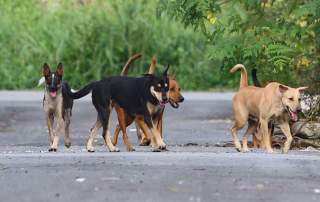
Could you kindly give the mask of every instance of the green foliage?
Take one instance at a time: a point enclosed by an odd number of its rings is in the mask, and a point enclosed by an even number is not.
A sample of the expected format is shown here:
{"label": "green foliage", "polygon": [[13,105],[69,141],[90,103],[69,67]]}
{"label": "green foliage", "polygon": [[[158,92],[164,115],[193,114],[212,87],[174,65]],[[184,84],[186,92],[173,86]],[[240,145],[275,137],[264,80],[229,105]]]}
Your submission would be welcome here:
{"label": "green foliage", "polygon": [[[301,78],[301,71],[307,75],[314,71],[315,68],[319,68],[320,36],[320,1],[316,0],[297,0],[293,1],[275,0],[240,0],[236,1],[220,0],[204,1],[182,0],[173,0],[169,1],[163,0],[160,8],[163,12],[173,16],[181,21],[186,26],[191,26],[200,31],[206,36],[211,48],[208,53],[213,61],[220,66],[223,72],[227,72],[235,63],[242,63],[246,65],[248,69],[256,67],[260,78],[265,81],[276,80],[283,83],[294,86],[305,82],[305,78]],[[238,84],[229,75],[225,74],[226,77],[222,76],[223,80],[229,80],[231,85]],[[309,85],[315,84],[309,81]],[[320,93],[318,88],[317,92]]]}
{"label": "green foliage", "polygon": [[156,10],[157,2],[145,0],[119,0],[109,1],[97,0],[87,5],[82,5],[75,1],[51,1],[33,0],[27,1],[9,0],[0,0],[0,78],[0,89],[35,88],[41,75],[41,69],[44,62],[48,62],[53,70],[60,61],[65,65],[65,79],[69,81],[75,89],[91,81],[99,79],[109,75],[118,75],[128,58],[135,53],[142,53],[143,58],[136,61],[130,71],[130,75],[140,75],[146,72],[153,55],[158,56],[159,72],[167,63],[171,64],[171,71],[176,73],[183,89],[207,89],[216,85],[218,81],[217,74],[209,73],[212,62],[207,59],[206,54],[209,46],[203,42],[206,38],[200,33],[194,33],[192,29],[185,29],[181,23],[172,21],[169,16],[156,16]]}

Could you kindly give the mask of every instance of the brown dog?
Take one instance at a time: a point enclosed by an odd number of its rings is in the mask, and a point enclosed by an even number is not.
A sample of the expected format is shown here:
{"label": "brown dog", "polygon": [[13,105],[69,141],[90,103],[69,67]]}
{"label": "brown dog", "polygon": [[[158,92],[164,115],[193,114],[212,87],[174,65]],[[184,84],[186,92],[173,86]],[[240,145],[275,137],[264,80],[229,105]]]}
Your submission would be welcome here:
{"label": "brown dog", "polygon": [[[134,150],[132,146],[127,139],[126,129],[134,120],[135,121],[137,132],[138,137],[140,141],[140,145],[149,145],[151,141],[150,135],[144,122],[142,117],[137,116],[135,120],[132,119],[122,108],[115,104],[115,108],[118,116],[119,125],[117,125],[113,138],[113,144],[116,145],[117,143],[119,134],[121,129],[123,135],[123,139],[128,151]],[[181,101],[182,103],[184,99],[181,93],[181,89],[178,82],[176,80],[175,76],[171,76],[169,84],[169,102],[173,108],[178,108]],[[163,138],[162,131],[163,115],[164,111],[164,107],[160,107],[154,110],[153,121],[156,125],[157,130],[160,132],[161,138]],[[156,65],[156,61],[155,57],[154,57],[149,68],[148,74],[154,74]],[[127,64],[123,69],[121,73],[122,76],[127,76],[129,67]],[[140,128],[142,131],[141,133]]]}
{"label": "brown dog", "polygon": [[290,148],[292,140],[292,137],[289,126],[289,118],[294,121],[297,121],[298,117],[298,112],[301,111],[300,100],[300,95],[307,87],[292,88],[276,82],[271,82],[263,88],[260,88],[252,86],[248,86],[247,73],[243,64],[237,64],[229,71],[233,73],[239,69],[241,72],[240,89],[233,98],[233,108],[235,119],[235,123],[231,130],[235,146],[238,151],[249,151],[247,145],[247,139],[250,131],[247,130],[243,137],[243,149],[241,146],[237,133],[237,131],[244,127],[248,121],[250,116],[256,117],[259,121],[262,138],[263,143],[268,153],[272,153],[273,151],[270,142],[270,136],[268,130],[268,124],[271,119],[276,120],[287,139],[282,150],[286,154]]}

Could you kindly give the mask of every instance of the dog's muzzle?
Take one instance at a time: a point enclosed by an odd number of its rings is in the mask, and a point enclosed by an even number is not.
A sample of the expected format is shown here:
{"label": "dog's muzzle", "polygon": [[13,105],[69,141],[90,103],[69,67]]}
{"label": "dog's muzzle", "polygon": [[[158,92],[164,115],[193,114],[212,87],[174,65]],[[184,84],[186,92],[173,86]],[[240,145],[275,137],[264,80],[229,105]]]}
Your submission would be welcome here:
{"label": "dog's muzzle", "polygon": [[170,105],[174,108],[179,108],[180,105],[178,104],[184,101],[184,97],[181,96],[179,102],[175,102],[174,100],[170,98],[169,101]]}
{"label": "dog's muzzle", "polygon": [[286,110],[289,115],[290,119],[295,122],[298,121],[298,113],[302,110],[300,108],[295,111],[293,111],[289,108],[291,107],[286,106]]}

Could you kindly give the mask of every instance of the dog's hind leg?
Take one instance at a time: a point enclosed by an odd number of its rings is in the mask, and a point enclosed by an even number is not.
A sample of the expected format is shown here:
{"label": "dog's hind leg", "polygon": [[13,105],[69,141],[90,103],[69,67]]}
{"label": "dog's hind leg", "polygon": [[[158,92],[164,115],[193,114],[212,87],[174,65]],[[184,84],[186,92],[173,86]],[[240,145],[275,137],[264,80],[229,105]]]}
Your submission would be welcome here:
{"label": "dog's hind leg", "polygon": [[119,124],[117,124],[116,128],[114,133],[112,143],[114,143],[112,144],[116,146],[118,142],[119,132],[120,134],[121,129]]}
{"label": "dog's hind leg", "polygon": [[132,145],[129,141],[128,136],[126,131],[127,125],[129,125],[133,122],[133,118],[129,118],[128,116],[126,117],[125,113],[122,113],[122,116],[119,116],[118,114],[118,119],[121,130],[122,131],[124,144],[126,145],[127,149],[127,151],[135,151],[134,147]]}
{"label": "dog's hind leg", "polygon": [[[95,104],[95,106],[98,112],[99,117],[103,127],[102,136],[106,145],[110,152],[118,152],[119,150],[119,149],[115,147],[112,143],[110,135],[109,127],[110,123],[110,119],[111,105],[109,101],[104,103],[102,104],[104,105]],[[103,106],[108,106],[106,107]]]}
{"label": "dog's hind leg", "polygon": [[65,145],[68,149],[71,145],[70,132],[70,130],[69,126],[70,128],[71,118],[71,111],[70,109],[66,109],[65,112],[64,116],[65,124],[65,128],[64,126],[65,131],[65,135],[64,140]]}
{"label": "dog's hind leg", "polygon": [[102,126],[101,122],[98,116],[97,119],[94,125],[90,130],[89,139],[88,137],[86,148],[88,152],[93,152],[95,151],[94,147],[94,143],[97,137],[98,132],[99,130]]}
{"label": "dog's hind leg", "polygon": [[243,137],[242,142],[242,152],[249,152],[250,150],[248,148],[248,137],[249,135],[254,133],[256,131],[257,127],[257,122],[249,119],[248,122],[248,127]]}
{"label": "dog's hind leg", "polygon": [[234,98],[233,103],[233,108],[235,120],[235,123],[231,130],[231,135],[232,133],[233,140],[236,150],[240,152],[242,150],[241,145],[237,132],[245,126],[249,118],[249,114],[241,104]]}
{"label": "dog's hind leg", "polygon": [[289,149],[290,149],[291,145],[293,139],[290,131],[290,127],[288,123],[289,122],[283,121],[282,120],[279,124],[279,126],[282,131],[285,135],[286,136],[286,140],[283,147],[282,152],[284,153],[288,153]]}

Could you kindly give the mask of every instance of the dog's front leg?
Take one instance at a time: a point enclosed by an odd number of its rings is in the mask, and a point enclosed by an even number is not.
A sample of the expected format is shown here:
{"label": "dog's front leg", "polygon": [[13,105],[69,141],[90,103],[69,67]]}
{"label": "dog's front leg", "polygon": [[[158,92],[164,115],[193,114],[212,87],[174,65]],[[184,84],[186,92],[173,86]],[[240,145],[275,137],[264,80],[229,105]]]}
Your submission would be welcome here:
{"label": "dog's front leg", "polygon": [[262,135],[263,139],[263,145],[265,145],[265,147],[268,153],[273,153],[273,150],[271,146],[270,135],[268,131],[268,120],[267,120],[260,118],[261,128]]}
{"label": "dog's front leg", "polygon": [[284,153],[288,153],[289,149],[290,149],[291,145],[293,139],[291,134],[290,127],[288,123],[289,122],[280,122],[279,126],[281,130],[282,130],[286,137],[286,140],[284,144],[282,152]]}
{"label": "dog's front leg", "polygon": [[51,147],[53,140],[54,134],[53,125],[54,117],[52,113],[48,112],[46,113],[47,119],[47,124],[49,136],[49,142],[50,140],[49,144]]}
{"label": "dog's front leg", "polygon": [[67,109],[66,111],[65,109],[64,116],[65,125],[64,130],[65,134],[64,141],[66,147],[69,148],[71,146],[70,131],[71,115],[71,109]]}
{"label": "dog's front leg", "polygon": [[50,152],[52,151],[56,152],[58,147],[59,140],[59,136],[62,131],[64,127],[64,121],[61,113],[58,113],[57,126],[57,130],[55,130],[53,137],[52,145],[51,145],[49,150]]}

